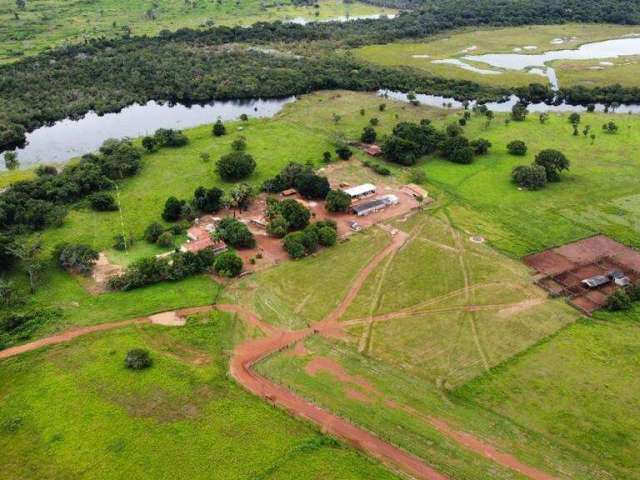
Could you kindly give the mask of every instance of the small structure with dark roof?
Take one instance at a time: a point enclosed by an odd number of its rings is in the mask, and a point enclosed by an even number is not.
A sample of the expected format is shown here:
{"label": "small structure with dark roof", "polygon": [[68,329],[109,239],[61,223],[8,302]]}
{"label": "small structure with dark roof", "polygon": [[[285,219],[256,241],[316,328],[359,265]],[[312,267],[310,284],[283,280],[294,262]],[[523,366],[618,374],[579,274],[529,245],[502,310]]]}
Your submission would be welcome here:
{"label": "small structure with dark roof", "polygon": [[589,288],[597,288],[606,284],[612,280],[608,276],[602,275],[597,275],[583,280],[580,282],[585,286]]}

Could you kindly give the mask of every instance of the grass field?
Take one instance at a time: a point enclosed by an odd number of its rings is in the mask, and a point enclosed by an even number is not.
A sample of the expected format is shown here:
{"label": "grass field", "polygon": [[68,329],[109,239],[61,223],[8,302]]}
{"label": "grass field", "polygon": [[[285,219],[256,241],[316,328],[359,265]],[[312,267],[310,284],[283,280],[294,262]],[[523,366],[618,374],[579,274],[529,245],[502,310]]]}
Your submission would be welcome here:
{"label": "grass field", "polygon": [[176,30],[180,28],[198,28],[210,25],[248,25],[260,21],[291,20],[295,19],[324,20],[344,16],[353,16],[392,13],[393,10],[370,6],[362,3],[345,3],[341,1],[323,0],[318,2],[319,8],[296,6],[290,1],[228,0],[183,2],[179,1],[161,0],[152,3],[130,2],[122,0],[99,0],[90,2],[80,1],[40,0],[27,2],[26,10],[16,10],[15,0],[0,0],[0,62],[14,61],[24,55],[31,55],[46,49],[71,43],[78,43],[87,38],[121,36],[128,27],[133,35],[155,35],[163,30]]}
{"label": "grass field", "polygon": [[[489,53],[512,53],[513,49],[536,45],[537,50],[527,51],[523,49],[522,53],[540,53],[551,50],[574,49],[582,44],[616,38],[640,32],[637,27],[613,25],[591,25],[569,24],[516,27],[497,29],[480,29],[439,36],[435,39],[426,39],[422,42],[399,42],[383,45],[370,45],[354,50],[356,56],[368,61],[393,66],[404,65],[428,71],[441,76],[478,82],[496,86],[509,87],[548,82],[545,77],[528,73],[508,70],[500,74],[482,74],[466,70],[454,65],[432,63],[433,60],[454,59],[469,55],[479,55]],[[550,63],[555,69],[561,86],[583,85],[588,86],[619,84],[627,86],[638,86],[638,74],[640,70],[637,56],[608,59],[614,65],[602,66],[599,61],[558,61]],[[491,66],[478,62],[467,62],[477,68],[492,70]],[[550,43],[555,39],[564,39],[563,43]]]}
{"label": "grass field", "polygon": [[[134,478],[139,479],[288,479],[292,478],[391,479],[397,478],[377,464],[247,393],[227,378],[227,352],[243,335],[243,324],[228,316],[216,313],[191,320],[185,328],[169,329],[153,326],[133,327],[23,356],[0,363],[0,376],[3,392],[0,401],[0,466],[3,478],[80,478],[89,475],[96,479]],[[124,369],[123,362],[126,352],[136,346],[150,350],[154,365],[148,371],[134,372]]]}

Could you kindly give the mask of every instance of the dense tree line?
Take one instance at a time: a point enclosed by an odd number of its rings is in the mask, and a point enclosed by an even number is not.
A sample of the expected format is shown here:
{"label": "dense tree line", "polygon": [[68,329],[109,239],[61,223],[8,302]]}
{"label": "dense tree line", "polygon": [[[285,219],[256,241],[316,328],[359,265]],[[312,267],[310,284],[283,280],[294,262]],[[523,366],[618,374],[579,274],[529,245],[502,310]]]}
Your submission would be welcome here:
{"label": "dense tree line", "polygon": [[52,225],[61,224],[66,214],[66,205],[76,201],[95,192],[112,188],[115,181],[137,174],[141,164],[141,152],[127,140],[115,140],[111,139],[104,142],[98,153],[83,156],[79,162],[68,165],[58,174],[51,174],[46,171],[35,179],[13,183],[7,190],[0,194],[0,229],[19,229],[40,230]]}

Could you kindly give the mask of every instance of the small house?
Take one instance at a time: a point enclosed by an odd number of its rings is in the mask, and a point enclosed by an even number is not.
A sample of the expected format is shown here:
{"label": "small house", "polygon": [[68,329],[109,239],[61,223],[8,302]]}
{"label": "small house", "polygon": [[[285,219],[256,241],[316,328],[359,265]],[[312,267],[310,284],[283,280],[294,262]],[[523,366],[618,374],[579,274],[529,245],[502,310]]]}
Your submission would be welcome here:
{"label": "small house", "polygon": [[583,280],[581,281],[582,285],[591,288],[597,288],[604,285],[609,283],[611,281],[609,277],[604,275],[598,275]]}
{"label": "small house", "polygon": [[288,189],[287,189],[281,192],[282,196],[287,197],[295,195],[297,193],[296,189],[292,188]]}

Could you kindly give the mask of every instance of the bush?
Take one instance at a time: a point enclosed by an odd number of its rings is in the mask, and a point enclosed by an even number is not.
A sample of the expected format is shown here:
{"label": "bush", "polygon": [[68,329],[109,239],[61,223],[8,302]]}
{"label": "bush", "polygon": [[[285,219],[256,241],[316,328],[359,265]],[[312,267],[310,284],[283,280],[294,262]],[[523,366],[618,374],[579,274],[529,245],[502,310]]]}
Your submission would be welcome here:
{"label": "bush", "polygon": [[342,190],[332,190],[327,194],[325,208],[330,212],[346,212],[350,209],[351,205],[351,197]]}
{"label": "bush", "polygon": [[157,147],[157,142],[155,138],[151,136],[146,136],[142,138],[142,145],[144,149],[148,152],[153,152]]}
{"label": "bush", "polygon": [[487,154],[489,149],[492,145],[487,139],[480,138],[470,142],[470,146],[473,148],[474,154],[478,155],[482,155]]}
{"label": "bush", "polygon": [[603,124],[602,128],[604,132],[610,134],[616,134],[619,128],[615,122],[611,121],[610,122]]}
{"label": "bush", "polygon": [[547,177],[544,168],[534,164],[530,166],[518,166],[513,169],[512,174],[512,180],[521,187],[533,190],[537,190],[545,187],[547,183]]}
{"label": "bush", "polygon": [[522,156],[526,154],[527,150],[527,146],[524,141],[518,140],[512,140],[507,146],[508,151],[511,155]]}
{"label": "bush", "polygon": [[154,244],[157,242],[159,237],[163,234],[164,230],[163,226],[157,222],[153,222],[146,227],[144,234],[144,239],[148,242]]}
{"label": "bush", "polygon": [[470,147],[459,148],[454,150],[449,156],[449,160],[455,163],[462,164],[471,164],[474,159],[474,150]]}
{"label": "bush", "polygon": [[525,120],[528,113],[527,109],[526,104],[519,102],[512,107],[511,118],[515,121],[523,121]]}
{"label": "bush", "polygon": [[376,132],[373,127],[368,126],[364,127],[364,128],[360,138],[361,142],[368,144],[372,144],[375,143],[377,136]]}
{"label": "bush", "polygon": [[418,168],[414,168],[410,170],[409,175],[409,182],[412,183],[417,184],[421,184],[426,181],[426,173],[422,170]]}
{"label": "bush", "polygon": [[224,241],[228,245],[238,248],[254,248],[256,243],[254,236],[245,224],[235,219],[227,217],[221,220],[217,226],[215,234],[218,238]]}
{"label": "bush", "polygon": [[629,310],[632,306],[632,302],[630,298],[624,290],[618,290],[608,297],[608,298],[605,306],[607,310],[614,311]]}
{"label": "bush", "polygon": [[54,176],[58,174],[58,171],[56,167],[51,165],[39,165],[36,169],[36,175],[39,177],[50,176]]}
{"label": "bush", "polygon": [[118,206],[115,199],[111,194],[104,192],[98,192],[93,194],[89,195],[88,200],[90,205],[93,210],[98,211],[118,211]]}
{"label": "bush", "polygon": [[345,160],[345,161],[350,159],[352,155],[352,153],[350,149],[347,145],[339,145],[335,150],[337,155],[341,160]]}
{"label": "bush", "polygon": [[223,123],[219,118],[214,125],[212,130],[212,134],[217,137],[222,136],[226,134],[226,128]]}
{"label": "bush", "polygon": [[166,200],[162,216],[163,219],[168,222],[173,222],[178,221],[180,217],[182,212],[182,208],[185,203],[183,200],[179,200],[175,197],[171,196]]}
{"label": "bush", "polygon": [[28,311],[23,313],[10,313],[6,316],[0,319],[0,349],[6,348],[16,343],[23,342],[30,339],[35,332],[42,329],[42,327],[48,323],[52,323],[61,316],[61,311],[50,309]]}
{"label": "bush", "polygon": [[226,251],[217,256],[214,262],[214,269],[219,276],[230,278],[238,276],[241,272],[243,267],[243,261],[238,255],[230,251]]}
{"label": "bush", "polygon": [[126,368],[133,370],[141,370],[146,369],[152,366],[152,360],[148,351],[140,348],[136,348],[131,350],[127,352],[124,362]]}
{"label": "bush", "polygon": [[158,129],[154,135],[154,139],[157,145],[163,147],[180,147],[185,145],[188,143],[188,139],[181,130],[165,129]]}
{"label": "bush", "polygon": [[129,248],[133,245],[133,239],[131,235],[127,236],[121,233],[114,236],[113,248],[120,251],[123,251]]}
{"label": "bush", "polygon": [[81,244],[72,245],[68,243],[64,243],[57,246],[54,250],[53,255],[54,259],[59,266],[66,271],[86,275],[90,273],[99,257],[99,253],[87,245]]}
{"label": "bush", "polygon": [[172,248],[175,246],[173,234],[171,232],[167,231],[168,232],[163,232],[158,238],[156,243],[160,246],[166,248]]}
{"label": "bush", "polygon": [[245,137],[241,136],[235,139],[234,139],[231,145],[232,150],[237,152],[241,152],[246,150],[247,146],[247,143]]}
{"label": "bush", "polygon": [[216,171],[224,181],[235,181],[243,179],[252,174],[256,167],[256,163],[252,156],[246,153],[237,151],[222,156],[216,163]]}

